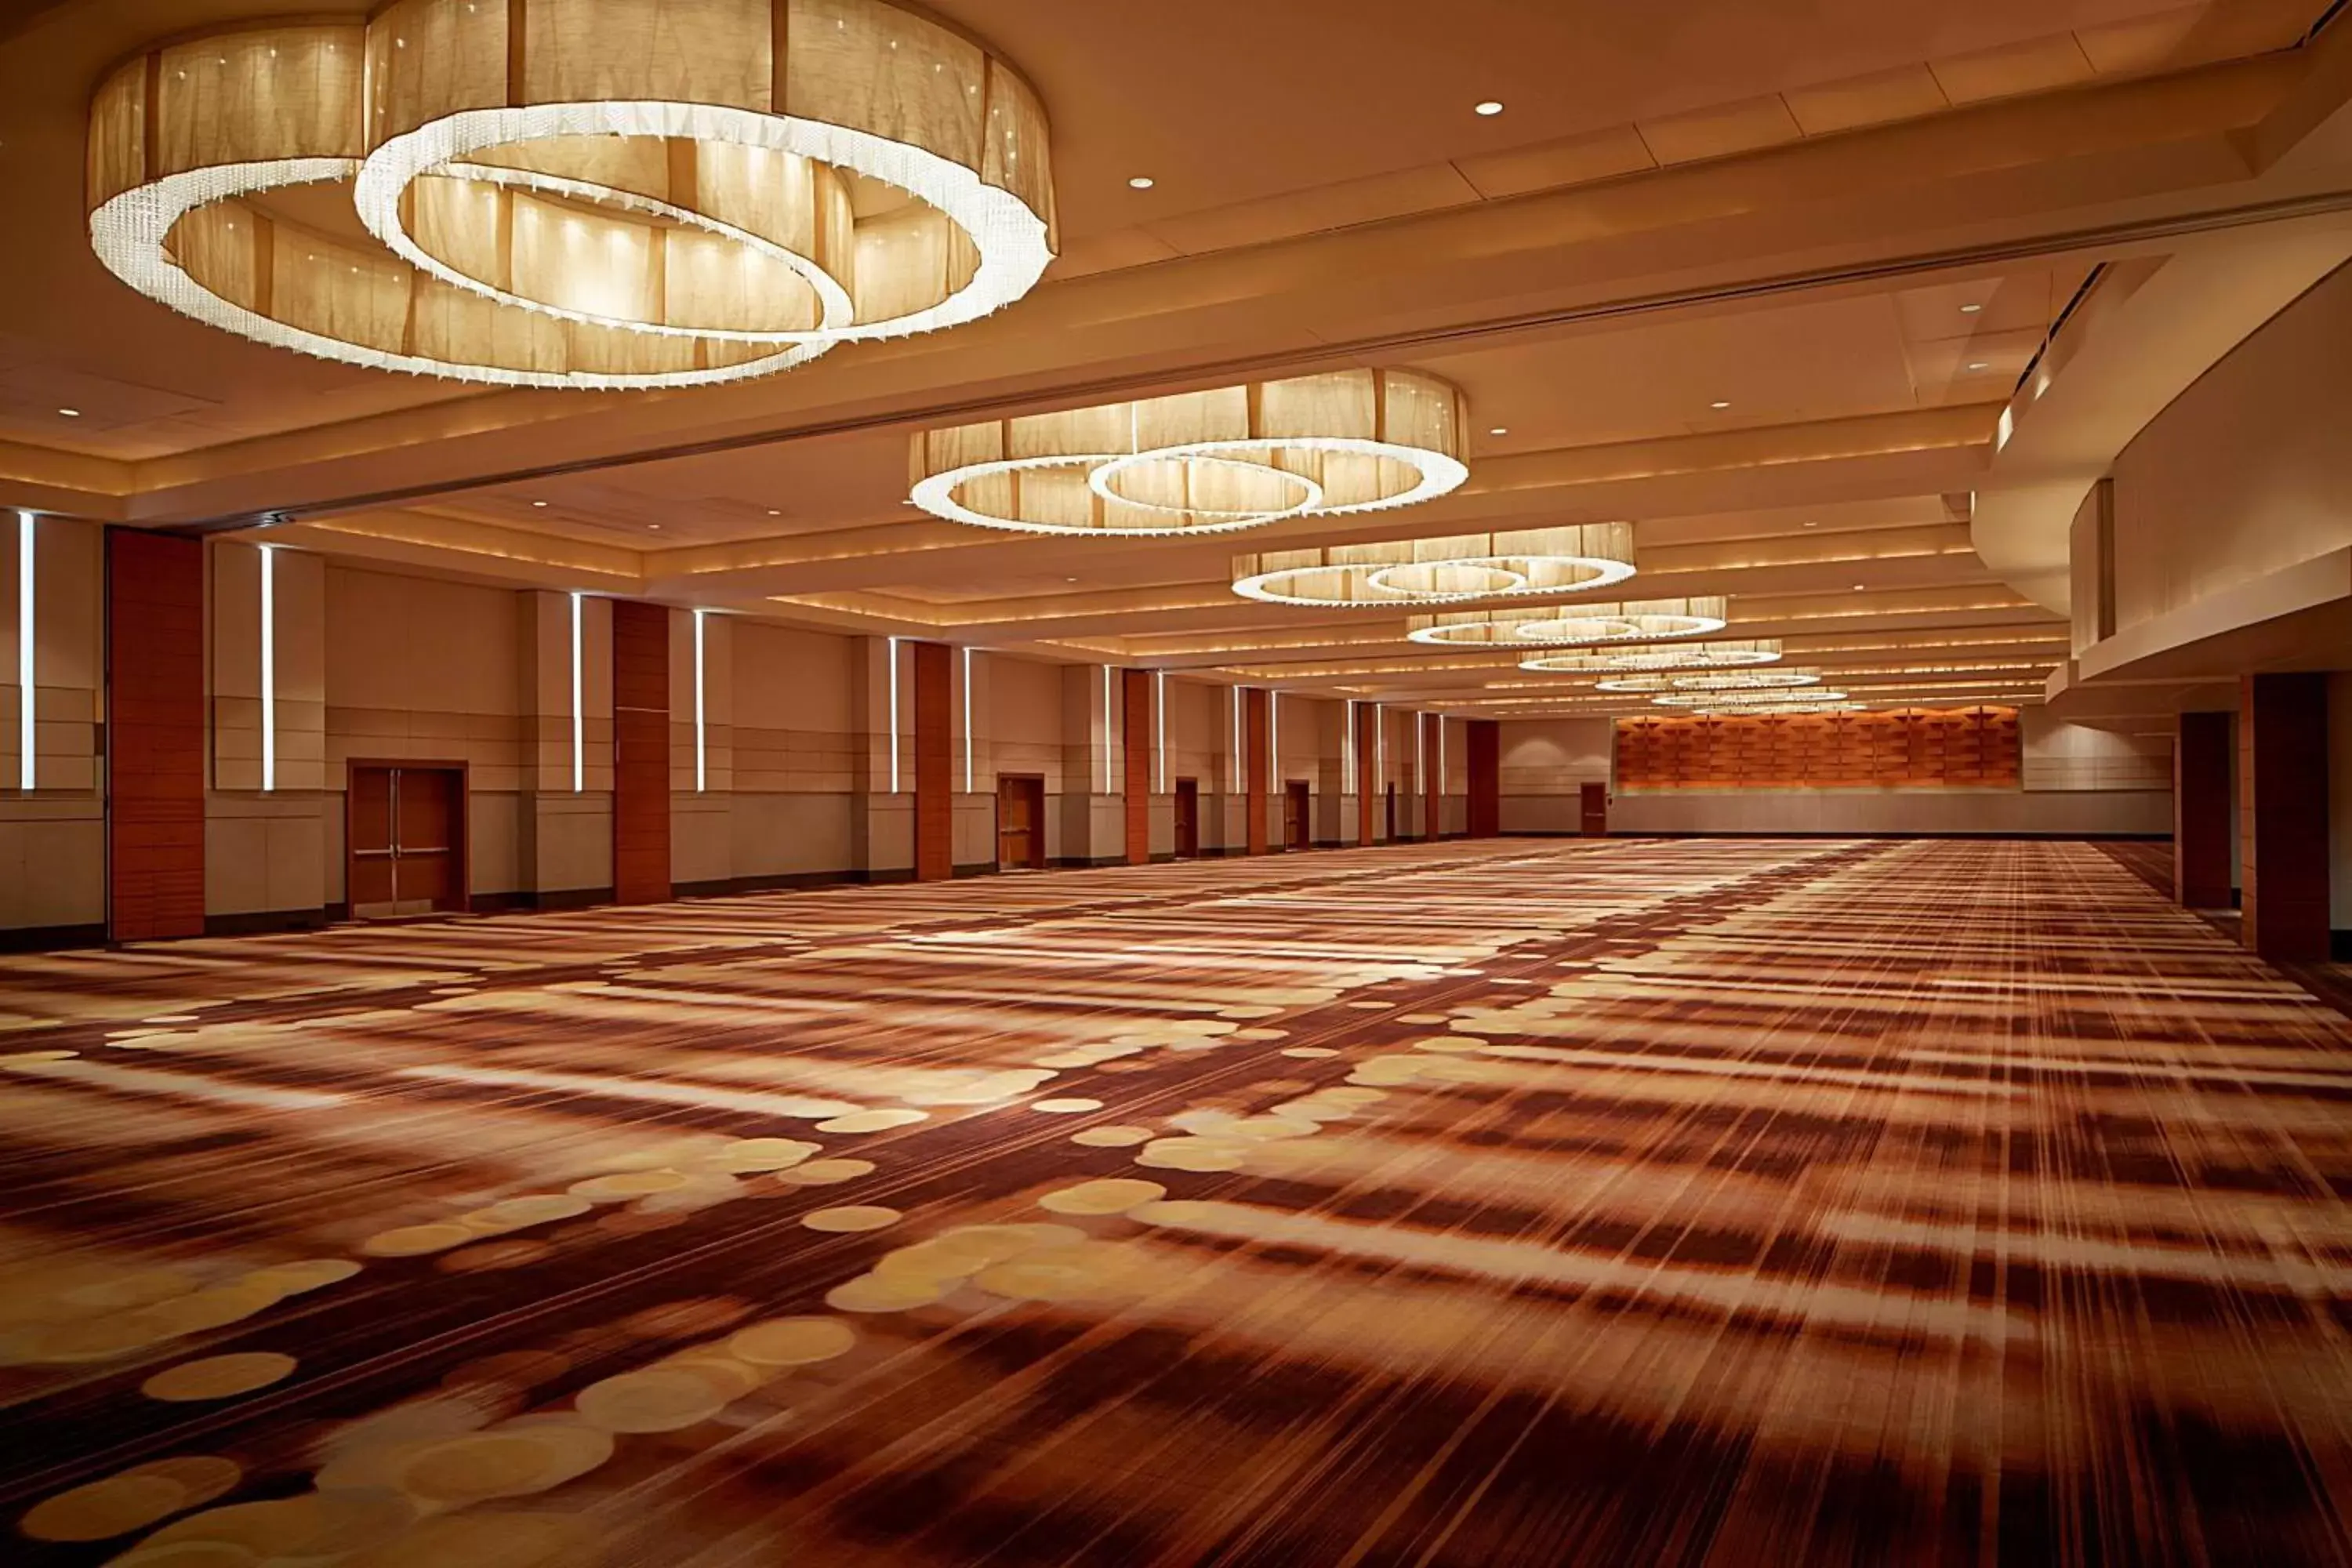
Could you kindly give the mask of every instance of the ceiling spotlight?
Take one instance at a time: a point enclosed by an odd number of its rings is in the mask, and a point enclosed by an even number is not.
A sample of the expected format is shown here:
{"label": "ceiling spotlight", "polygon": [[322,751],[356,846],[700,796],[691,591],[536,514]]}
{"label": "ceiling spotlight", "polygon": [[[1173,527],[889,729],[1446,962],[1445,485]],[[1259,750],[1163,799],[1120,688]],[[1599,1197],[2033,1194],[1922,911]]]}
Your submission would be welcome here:
{"label": "ceiling spotlight", "polygon": [[69,407],[60,407],[57,411],[60,416],[70,418],[77,418],[81,416],[79,410]]}
{"label": "ceiling spotlight", "polygon": [[1505,437],[1509,434],[1508,427],[1496,426],[1489,429],[1487,433],[1491,437]]}
{"label": "ceiling spotlight", "polygon": [[1973,315],[1979,313],[1984,309],[1980,303],[1967,303],[1960,306],[1959,310],[1961,313]]}
{"label": "ceiling spotlight", "polygon": [[1130,178],[1128,183],[1131,188],[1140,191],[1153,188],[1155,182],[1151,177],[1138,175]]}
{"label": "ceiling spotlight", "polygon": [[1079,580],[1076,577],[1068,577],[1065,579],[1066,584],[1076,584]]}
{"label": "ceiling spotlight", "polygon": [[1966,368],[1971,372],[1983,372],[1990,368],[1989,362],[1979,361],[1969,363]]}
{"label": "ceiling spotlight", "polygon": [[536,500],[531,502],[532,507],[536,509],[543,509],[549,506],[549,502],[543,500]]}
{"label": "ceiling spotlight", "polygon": [[1475,112],[1483,117],[1492,117],[1500,114],[1504,109],[1504,104],[1498,100],[1485,100],[1475,105]]}
{"label": "ceiling spotlight", "polygon": [[780,509],[767,509],[766,515],[772,517],[778,517],[782,515]]}
{"label": "ceiling spotlight", "polygon": [[1731,405],[1728,400],[1717,400],[1711,403],[1710,407],[1717,411],[1728,409]]}
{"label": "ceiling spotlight", "polygon": [[1818,521],[1807,521],[1803,522],[1802,526],[1806,528],[1816,528],[1820,525]]}
{"label": "ceiling spotlight", "polygon": [[1853,591],[1860,592],[1865,590],[1865,584],[1858,583],[1853,585]]}
{"label": "ceiling spotlight", "polygon": [[663,525],[657,524],[649,524],[647,528],[651,531],[660,531]]}

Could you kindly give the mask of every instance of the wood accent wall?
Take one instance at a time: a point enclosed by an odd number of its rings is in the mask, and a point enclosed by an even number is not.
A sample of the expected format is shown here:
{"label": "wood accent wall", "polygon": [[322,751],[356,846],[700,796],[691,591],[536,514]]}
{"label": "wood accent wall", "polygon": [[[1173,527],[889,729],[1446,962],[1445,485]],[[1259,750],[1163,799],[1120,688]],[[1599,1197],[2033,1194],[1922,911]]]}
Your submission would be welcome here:
{"label": "wood accent wall", "polygon": [[1476,839],[1499,836],[1500,803],[1500,721],[1489,720],[1470,720],[1466,725],[1466,760],[1468,777],[1466,836]]}
{"label": "wood accent wall", "polygon": [[1616,785],[1621,790],[1862,787],[2016,787],[2020,781],[2021,748],[2017,710],[2011,708],[1977,707],[1948,710],[1913,709],[1879,713],[1757,717],[1620,719],[1614,726]]}
{"label": "wood accent wall", "polygon": [[1271,769],[1268,693],[1263,689],[1248,689],[1244,694],[1244,778],[1246,806],[1246,853],[1261,857],[1268,852],[1267,816]]}
{"label": "wood accent wall", "polygon": [[126,941],[201,935],[205,926],[205,730],[204,546],[197,540],[115,527],[106,535],[107,674],[106,712],[108,927],[110,940]]}
{"label": "wood accent wall", "polygon": [[2239,830],[2231,812],[2233,767],[2231,714],[2209,711],[2181,713],[2175,753],[2174,802],[2174,889],[2177,901],[2189,909],[2221,909],[2230,906],[2231,890],[2231,835]]}
{"label": "wood accent wall", "polygon": [[944,644],[919,642],[912,645],[914,711],[914,841],[916,879],[921,881],[950,880],[953,876],[953,649]]}
{"label": "wood accent wall", "polygon": [[614,789],[612,812],[614,899],[624,904],[660,902],[672,897],[670,759],[669,611],[666,606],[633,601],[615,601],[613,605]]}
{"label": "wood accent wall", "polygon": [[1156,731],[1152,713],[1154,678],[1150,670],[1126,669],[1121,671],[1121,729],[1123,757],[1124,846],[1127,864],[1147,865],[1150,858],[1150,804],[1155,782],[1154,773]]}
{"label": "wood accent wall", "polygon": [[1419,776],[1426,781],[1422,805],[1423,815],[1423,836],[1433,843],[1442,837],[1445,784],[1442,766],[1443,750],[1442,742],[1444,717],[1436,714],[1422,714],[1417,720],[1417,741],[1421,750]]}
{"label": "wood accent wall", "polygon": [[2266,959],[2324,963],[2330,952],[2330,894],[2326,675],[2296,673],[2242,676],[2238,742],[2243,945]]}
{"label": "wood accent wall", "polygon": [[1357,844],[1370,847],[1376,839],[1376,811],[1381,793],[1378,769],[1380,710],[1375,703],[1359,703],[1355,710],[1355,734],[1356,776],[1352,783],[1358,800]]}

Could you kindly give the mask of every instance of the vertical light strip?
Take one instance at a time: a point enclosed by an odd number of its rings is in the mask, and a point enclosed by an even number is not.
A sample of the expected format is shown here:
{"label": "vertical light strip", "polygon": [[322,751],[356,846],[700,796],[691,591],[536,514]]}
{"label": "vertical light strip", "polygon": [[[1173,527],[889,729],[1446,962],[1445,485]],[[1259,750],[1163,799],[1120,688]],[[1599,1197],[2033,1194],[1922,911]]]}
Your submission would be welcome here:
{"label": "vertical light strip", "polygon": [[274,546],[259,545],[259,661],[261,719],[261,790],[274,792],[277,758],[275,672],[275,627]]}
{"label": "vertical light strip", "polygon": [[900,710],[898,637],[893,637],[887,639],[887,707],[889,779],[889,794],[900,793]]}
{"label": "vertical light strip", "polygon": [[1375,775],[1373,788],[1375,795],[1384,795],[1387,782],[1385,760],[1385,717],[1382,706],[1376,702],[1372,705],[1375,732]]}
{"label": "vertical light strip", "polygon": [[972,699],[971,695],[972,649],[967,645],[961,650],[963,745],[964,763],[964,790],[966,794],[975,793],[974,743],[972,731]]}
{"label": "vertical light strip", "polygon": [[705,652],[705,610],[698,607],[692,611],[693,657],[693,702],[696,792],[707,792],[706,657]]}
{"label": "vertical light strip", "polygon": [[1356,748],[1356,701],[1349,700],[1345,702],[1345,716],[1343,721],[1343,775],[1339,793],[1344,796],[1359,793]]}
{"label": "vertical light strip", "polygon": [[1229,788],[1238,795],[1245,790],[1245,761],[1244,727],[1244,688],[1229,687],[1232,732],[1231,760],[1229,765]]}
{"label": "vertical light strip", "polygon": [[1412,716],[1415,730],[1414,742],[1414,788],[1416,795],[1425,795],[1427,792],[1428,770],[1428,751],[1423,716],[1416,711]]}
{"label": "vertical light strip", "polygon": [[572,794],[576,795],[588,787],[588,721],[581,712],[580,624],[580,595],[572,595]]}
{"label": "vertical light strip", "polygon": [[1270,784],[1277,787],[1282,780],[1281,757],[1279,744],[1278,690],[1269,689],[1268,693],[1269,730],[1269,766]]}
{"label": "vertical light strip", "polygon": [[1107,795],[1112,793],[1114,776],[1112,748],[1112,699],[1113,668],[1106,665],[1103,668],[1103,739],[1102,745],[1103,782],[1100,793]]}
{"label": "vertical light strip", "polygon": [[1156,793],[1168,793],[1166,739],[1165,689],[1165,670],[1154,670],[1154,704]]}
{"label": "vertical light strip", "polygon": [[19,511],[18,652],[20,700],[19,738],[20,742],[19,789],[29,793],[37,787],[37,712],[35,602],[36,595],[36,514],[28,510]]}

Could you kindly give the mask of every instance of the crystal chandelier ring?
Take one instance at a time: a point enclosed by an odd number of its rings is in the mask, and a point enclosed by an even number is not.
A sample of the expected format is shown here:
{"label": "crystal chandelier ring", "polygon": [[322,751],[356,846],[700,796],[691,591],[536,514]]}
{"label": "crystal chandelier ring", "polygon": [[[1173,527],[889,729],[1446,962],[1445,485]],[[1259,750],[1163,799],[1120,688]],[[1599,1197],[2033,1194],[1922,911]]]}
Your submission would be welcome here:
{"label": "crystal chandelier ring", "polygon": [[[1360,563],[1288,567],[1242,577],[1233,584],[1235,594],[1265,603],[1304,607],[1339,608],[1377,608],[1463,601],[1524,592],[1528,579],[1520,573],[1499,567],[1477,567],[1475,579],[1450,589],[1410,590],[1381,582],[1383,572]],[[1342,575],[1349,591],[1360,585],[1367,591],[1315,592],[1318,584],[1328,589]],[[1465,568],[1467,562],[1419,563],[1426,567]]]}
{"label": "crystal chandelier ring", "polygon": [[[1376,588],[1417,600],[1604,589],[1633,577],[1637,570],[1633,562],[1598,557],[1549,555],[1483,557],[1399,563],[1376,569],[1370,579]],[[1493,573],[1496,585],[1469,593],[1442,588],[1441,572]]]}
{"label": "crystal chandelier ring", "polygon": [[1688,598],[1593,605],[1565,614],[1554,609],[1499,613],[1470,611],[1412,616],[1407,639],[1424,645],[1518,650],[1540,646],[1585,647],[1615,643],[1648,643],[1664,639],[1702,637],[1722,629],[1727,624],[1728,602],[1718,595]]}
{"label": "crystal chandelier ring", "polygon": [[[1326,493],[1315,479],[1264,461],[1169,448],[1113,457],[1098,462],[1087,474],[1088,489],[1108,502],[1153,512],[1232,521],[1236,526],[1252,526],[1313,512],[1322,506]],[[1297,500],[1277,508],[1203,506],[1192,501],[1161,500],[1119,489],[1119,478],[1165,465],[1181,469],[1189,493],[1192,475],[1202,470],[1244,480],[1256,479],[1276,489],[1296,489]]]}
{"label": "crystal chandelier ring", "polygon": [[[388,248],[419,270],[484,298],[565,319],[639,332],[761,343],[824,344],[898,337],[954,326],[984,316],[1028,292],[1052,258],[1044,223],[1013,193],[987,184],[974,171],[929,151],[845,127],[712,104],[658,101],[607,101],[462,110],[392,139],[369,156],[359,174],[353,197],[362,223]],[[970,279],[935,302],[867,321],[845,320],[855,310],[849,290],[822,261],[687,208],[646,198],[621,204],[692,223],[782,259],[812,287],[825,306],[825,320],[814,329],[763,331],[683,327],[576,310],[508,290],[448,263],[418,243],[403,218],[404,198],[420,177],[478,168],[477,158],[499,149],[567,137],[642,137],[787,153],[894,185],[940,214],[969,240],[979,258]],[[518,170],[497,177],[503,183],[545,184],[545,177]]]}
{"label": "crystal chandelier ring", "polygon": [[[1104,465],[1122,460],[1118,454],[1088,454],[1009,458],[976,463],[929,476],[914,485],[910,498],[914,504],[943,519],[971,525],[1014,531],[1054,532],[1076,531],[1044,527],[1034,522],[981,510],[966,503],[961,492],[980,481],[999,479],[1019,479],[1022,475],[1072,468],[1084,470],[1088,479]],[[1183,535],[1234,531],[1259,526],[1277,516],[1296,515],[1321,502],[1322,486],[1303,475],[1285,475],[1304,488],[1303,503],[1290,510],[1275,514],[1249,513],[1213,518],[1205,522],[1170,521],[1164,525],[1123,526],[1108,531],[1122,537]],[[1139,508],[1151,516],[1170,511],[1165,507]],[[1122,506],[1140,506],[1122,500]]]}
{"label": "crystal chandelier ring", "polygon": [[1711,674],[1654,674],[1623,677],[1598,681],[1594,689],[1612,693],[1702,692],[1748,693],[1759,692],[1784,695],[1791,689],[1818,686],[1822,677],[1815,670],[1793,668],[1756,668]]}
{"label": "crystal chandelier ring", "polygon": [[1213,460],[1234,463],[1298,480],[1304,477],[1265,458],[1264,454],[1285,451],[1381,459],[1402,466],[1412,481],[1359,500],[1335,500],[1320,495],[1313,506],[1260,516],[1260,521],[1295,515],[1334,516],[1367,510],[1414,505],[1450,492],[1467,479],[1468,467],[1446,452],[1364,437],[1294,436],[1269,439],[1249,438],[1197,441],[1128,453],[1109,459],[1090,477],[1088,485],[1106,499],[1131,505],[1139,504],[1114,489],[1118,476],[1139,465],[1159,461]]}

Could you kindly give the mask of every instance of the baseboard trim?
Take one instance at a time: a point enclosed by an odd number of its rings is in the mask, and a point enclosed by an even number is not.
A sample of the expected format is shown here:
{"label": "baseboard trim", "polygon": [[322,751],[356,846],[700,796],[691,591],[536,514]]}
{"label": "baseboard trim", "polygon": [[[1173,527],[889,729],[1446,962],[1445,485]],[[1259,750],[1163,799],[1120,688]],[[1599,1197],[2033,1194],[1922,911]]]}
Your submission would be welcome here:
{"label": "baseboard trim", "polygon": [[64,949],[104,946],[107,942],[107,928],[103,922],[91,924],[0,929],[0,953],[28,952]]}
{"label": "baseboard trim", "polygon": [[2352,963],[2352,930],[2338,929],[2330,932],[2330,961],[2336,963]]}
{"label": "baseboard trim", "polygon": [[[614,903],[614,889],[609,887],[598,889],[508,891],[472,894],[467,913],[558,912],[575,910]],[[673,898],[678,894],[673,887]]]}
{"label": "baseboard trim", "polygon": [[[1742,838],[1780,839],[1869,839],[1886,840],[1931,839],[2042,841],[2169,842],[2171,835],[2159,833],[2025,831],[1852,831],[1817,830],[1695,831],[1656,832],[1613,829],[1605,837],[1626,839]],[[1506,838],[1580,838],[1588,837],[1578,830],[1508,830],[1495,837]]]}
{"label": "baseboard trim", "polygon": [[242,914],[205,916],[205,936],[269,936],[283,931],[324,931],[334,917],[323,904],[316,910],[253,910]]}

